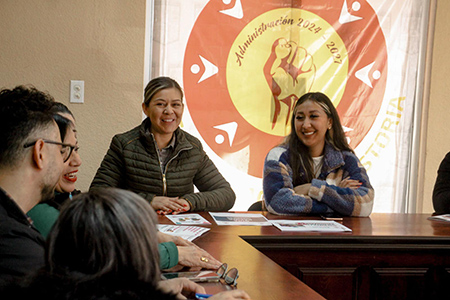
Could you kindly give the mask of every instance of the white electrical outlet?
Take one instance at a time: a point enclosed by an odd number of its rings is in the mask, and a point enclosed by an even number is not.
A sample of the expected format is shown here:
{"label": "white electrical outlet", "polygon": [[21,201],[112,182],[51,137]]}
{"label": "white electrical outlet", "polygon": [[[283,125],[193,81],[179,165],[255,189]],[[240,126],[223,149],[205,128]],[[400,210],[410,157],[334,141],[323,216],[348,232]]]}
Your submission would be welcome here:
{"label": "white electrical outlet", "polygon": [[73,103],[84,103],[84,81],[80,80],[71,80],[70,83],[70,102]]}

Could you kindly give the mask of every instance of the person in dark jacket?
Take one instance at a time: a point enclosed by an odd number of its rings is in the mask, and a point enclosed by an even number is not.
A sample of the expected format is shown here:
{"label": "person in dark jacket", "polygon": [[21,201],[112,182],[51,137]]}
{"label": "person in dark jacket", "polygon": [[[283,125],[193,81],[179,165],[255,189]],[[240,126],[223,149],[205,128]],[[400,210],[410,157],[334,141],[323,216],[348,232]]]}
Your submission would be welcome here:
{"label": "person in dark jacket", "polygon": [[438,173],[434,187],[432,201],[433,199],[433,205],[436,215],[445,214],[450,214],[450,151],[442,161],[440,165],[437,173]]}
{"label": "person in dark jacket", "polygon": [[[204,288],[185,278],[161,280],[157,243],[156,214],[147,202],[139,196],[129,191],[113,188],[105,188],[78,195],[63,205],[59,217],[48,238],[45,267],[25,280],[5,288],[2,292],[2,299],[25,299],[29,298],[56,299],[181,299],[194,293],[205,293]],[[209,299],[249,299],[248,295],[242,291],[225,291],[214,296]]]}
{"label": "person in dark jacket", "polygon": [[[145,90],[145,98],[142,108],[147,117],[141,125],[125,133],[114,136],[110,146],[90,186],[91,190],[100,187],[117,187],[134,191],[150,202],[152,206],[158,213],[167,214],[173,214],[191,211],[227,211],[233,207],[235,200],[235,194],[230,186],[204,151],[201,143],[198,139],[179,128],[184,108],[182,89],[176,81],[167,77],[159,77],[150,81]],[[194,192],[195,185],[199,192]]]}
{"label": "person in dark jacket", "polygon": [[22,277],[44,265],[44,240],[25,214],[40,201],[53,197],[55,188],[63,169],[64,163],[70,156],[70,147],[61,142],[60,131],[49,109],[54,101],[52,96],[42,92],[33,87],[18,86],[13,89],[4,89],[0,91],[0,237],[0,282],[9,280],[14,277]]}

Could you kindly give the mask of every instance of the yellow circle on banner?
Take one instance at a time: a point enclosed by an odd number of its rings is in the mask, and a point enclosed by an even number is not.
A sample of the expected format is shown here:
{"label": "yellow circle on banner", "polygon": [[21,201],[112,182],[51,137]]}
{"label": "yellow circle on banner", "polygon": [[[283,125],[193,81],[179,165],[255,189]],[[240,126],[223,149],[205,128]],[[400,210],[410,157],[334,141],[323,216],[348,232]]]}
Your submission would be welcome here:
{"label": "yellow circle on banner", "polygon": [[280,8],[262,14],[247,24],[234,41],[228,56],[226,73],[227,85],[230,96],[237,110],[244,119],[256,128],[271,135],[284,136],[290,132],[290,121],[293,106],[298,98],[306,92],[323,92],[331,99],[336,108],[345,90],[348,71],[348,59],[347,50],[341,38],[330,24],[316,14],[301,9],[289,8]]}

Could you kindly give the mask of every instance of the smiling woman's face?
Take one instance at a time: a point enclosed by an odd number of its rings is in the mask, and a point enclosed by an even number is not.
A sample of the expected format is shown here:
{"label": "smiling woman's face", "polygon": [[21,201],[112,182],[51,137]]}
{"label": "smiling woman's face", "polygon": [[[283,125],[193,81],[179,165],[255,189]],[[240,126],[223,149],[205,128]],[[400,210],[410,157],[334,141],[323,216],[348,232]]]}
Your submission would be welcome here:
{"label": "smiling woman's face", "polygon": [[77,175],[78,169],[81,164],[81,159],[78,152],[78,149],[77,133],[75,125],[75,121],[71,115],[64,113],[60,113],[60,115],[68,119],[72,122],[73,126],[69,127],[64,140],[63,143],[72,145],[73,146],[77,146],[73,151],[69,159],[65,164],[62,175],[55,189],[57,192],[64,193],[72,192],[75,188],[75,184],[77,180]]}
{"label": "smiling woman's face", "polygon": [[143,105],[143,111],[149,118],[151,122],[151,132],[155,135],[172,135],[181,123],[184,107],[182,100],[182,96],[179,90],[175,88],[168,88],[158,91],[152,98],[147,106]]}
{"label": "smiling woman's face", "polygon": [[322,155],[325,142],[325,136],[327,131],[331,126],[332,122],[321,106],[314,101],[310,100],[307,100],[296,107],[294,112],[295,116],[295,128],[297,136],[305,146],[307,146],[312,157],[317,157]]}

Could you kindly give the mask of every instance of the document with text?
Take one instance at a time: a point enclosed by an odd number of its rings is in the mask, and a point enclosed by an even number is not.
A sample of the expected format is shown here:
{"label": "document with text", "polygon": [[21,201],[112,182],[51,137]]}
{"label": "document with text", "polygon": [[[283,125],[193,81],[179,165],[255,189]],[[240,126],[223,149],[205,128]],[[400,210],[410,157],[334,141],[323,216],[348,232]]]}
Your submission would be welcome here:
{"label": "document with text", "polygon": [[201,227],[197,226],[188,226],[168,225],[158,224],[157,227],[160,232],[170,235],[174,236],[178,236],[189,241],[192,241],[206,232],[210,230],[210,228]]}
{"label": "document with text", "polygon": [[351,229],[335,221],[315,220],[271,220],[270,222],[276,227],[282,231],[301,231],[305,232],[309,231],[324,232],[343,232],[352,231]]}
{"label": "document with text", "polygon": [[248,226],[271,226],[272,224],[268,221],[266,217],[260,214],[235,213],[216,213],[210,212],[210,214],[214,220],[218,225],[241,225]]}
{"label": "document with text", "polygon": [[177,225],[211,225],[211,223],[200,215],[201,214],[192,213],[194,214],[188,214],[170,215],[166,215],[167,218]]}

